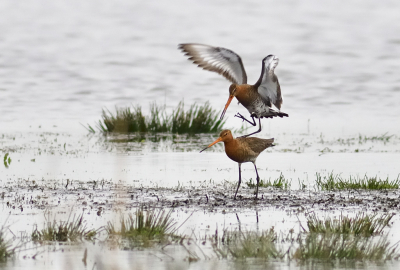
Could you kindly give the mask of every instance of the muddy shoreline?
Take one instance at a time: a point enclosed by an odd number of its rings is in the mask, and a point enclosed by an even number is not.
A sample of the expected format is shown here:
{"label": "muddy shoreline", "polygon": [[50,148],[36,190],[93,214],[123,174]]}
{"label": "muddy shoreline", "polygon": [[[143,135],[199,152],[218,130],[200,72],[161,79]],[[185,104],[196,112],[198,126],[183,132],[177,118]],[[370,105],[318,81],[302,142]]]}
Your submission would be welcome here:
{"label": "muddy shoreline", "polygon": [[82,183],[75,181],[61,184],[38,181],[20,181],[5,183],[0,189],[0,200],[4,210],[8,209],[11,214],[19,212],[21,214],[29,209],[41,210],[73,207],[104,212],[113,210],[115,207],[129,209],[136,208],[142,205],[160,208],[190,208],[211,211],[241,211],[241,209],[258,208],[265,208],[278,209],[283,211],[295,209],[299,211],[312,210],[321,211],[340,210],[347,211],[398,212],[400,208],[400,190],[351,190],[331,191],[309,190],[283,190],[276,188],[259,188],[259,198],[255,200],[254,189],[245,187],[239,190],[237,200],[232,200],[235,189],[234,183],[229,183],[228,187],[219,186],[199,187],[156,188],[146,187],[133,187],[128,184],[97,181]]}

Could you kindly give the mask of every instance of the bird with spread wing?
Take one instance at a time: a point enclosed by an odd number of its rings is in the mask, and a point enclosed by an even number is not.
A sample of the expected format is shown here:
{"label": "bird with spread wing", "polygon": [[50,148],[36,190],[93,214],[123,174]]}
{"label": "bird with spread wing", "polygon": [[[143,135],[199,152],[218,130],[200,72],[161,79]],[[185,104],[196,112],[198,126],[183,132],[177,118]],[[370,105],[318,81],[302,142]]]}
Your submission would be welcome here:
{"label": "bird with spread wing", "polygon": [[242,137],[246,137],[261,132],[261,118],[288,117],[288,114],[280,111],[281,106],[283,101],[279,81],[274,71],[279,62],[279,58],[273,55],[266,56],[262,61],[262,67],[261,74],[257,82],[253,85],[247,84],[247,76],[240,56],[231,50],[225,48],[193,43],[179,44],[178,48],[182,50],[189,58],[193,63],[206,70],[215,72],[222,75],[232,83],[229,88],[229,98],[221,115],[222,120],[226,111],[234,97],[249,111],[252,121],[247,119],[238,112],[235,116],[255,126],[257,125],[254,118],[259,118],[259,129],[255,132]]}

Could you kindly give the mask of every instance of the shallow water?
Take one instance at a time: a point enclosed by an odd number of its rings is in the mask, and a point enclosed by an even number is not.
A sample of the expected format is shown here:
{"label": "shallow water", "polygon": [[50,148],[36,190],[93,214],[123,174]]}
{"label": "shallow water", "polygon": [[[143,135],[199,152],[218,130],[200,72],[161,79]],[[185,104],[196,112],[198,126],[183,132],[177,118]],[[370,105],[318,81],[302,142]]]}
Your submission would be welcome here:
{"label": "shallow water", "polygon": [[[376,176],[395,180],[399,176],[400,86],[399,68],[400,46],[398,16],[400,5],[397,1],[347,1],[338,5],[335,1],[243,2],[213,1],[191,2],[174,0],[166,2],[118,1],[111,2],[73,1],[66,3],[42,0],[22,4],[9,0],[0,2],[0,152],[2,157],[9,152],[12,162],[6,166],[0,165],[0,193],[5,192],[5,198],[0,200],[1,225],[10,212],[7,224],[13,224],[16,232],[30,231],[33,225],[43,223],[45,209],[65,220],[72,207],[78,212],[86,208],[89,225],[100,226],[118,217],[117,211],[130,212],[141,200],[156,203],[155,194],[169,202],[186,200],[188,195],[196,197],[191,191],[212,192],[215,187],[217,191],[232,197],[237,179],[237,165],[226,158],[220,144],[200,154],[197,152],[216,138],[215,134],[190,136],[163,134],[154,136],[141,134],[104,136],[99,134],[90,135],[82,125],[93,124],[99,120],[102,109],[140,104],[146,113],[150,103],[164,104],[169,111],[183,99],[186,105],[210,101],[212,108],[222,110],[228,96],[228,82],[219,75],[196,68],[177,49],[177,43],[194,42],[226,47],[235,51],[242,57],[251,84],[259,78],[261,59],[272,52],[281,59],[276,71],[281,84],[284,102],[282,110],[291,116],[284,119],[263,120],[263,130],[258,136],[275,138],[276,146],[259,156],[257,163],[262,180],[275,179],[282,173],[291,183],[291,190],[298,190],[300,179],[312,192],[316,173],[327,174],[333,171],[344,176]],[[297,218],[286,208],[271,206],[275,190],[260,189],[266,201],[257,206],[251,206],[245,202],[254,195],[243,183],[243,207],[223,213],[224,207],[179,207],[173,216],[181,222],[192,212],[196,212],[182,228],[182,233],[190,233],[193,228],[200,233],[213,233],[217,227],[239,228],[236,212],[244,229],[263,229],[278,225],[283,230],[299,226]],[[126,269],[136,262],[133,268],[184,269],[222,269],[266,268],[265,262],[250,261],[245,263],[220,260],[202,260],[189,264],[182,249],[172,252],[174,260],[154,251],[137,253],[118,250],[111,251],[96,245],[89,250],[89,267]],[[84,247],[72,247],[65,252],[48,250],[41,259],[24,259],[23,255],[34,256],[36,249],[19,255],[16,260],[0,266],[9,269],[30,269],[81,268]],[[102,182],[123,186],[130,191],[149,188],[131,202],[126,190],[96,191],[97,201],[90,202],[87,198],[91,186]],[[233,117],[235,112],[248,113],[240,106],[233,102],[227,113],[226,127],[238,129],[242,123]],[[18,201],[21,192],[41,196],[39,192],[47,192],[40,208]],[[101,218],[95,214],[107,196],[113,198],[120,196],[123,203],[108,205]],[[269,262],[270,269],[313,269],[294,263]],[[379,265],[367,264],[348,266],[334,265],[336,269],[384,269]],[[252,164],[243,164],[243,182],[255,179]],[[340,201],[335,203],[332,210],[322,207],[317,210],[328,215],[338,215]],[[48,189],[31,191],[27,187],[34,181]],[[360,206],[340,207],[340,211],[353,214]],[[400,239],[396,232],[399,222],[395,218],[392,232],[394,241]],[[371,204],[375,195],[355,194]],[[363,206],[365,211],[381,211],[378,206]],[[385,264],[386,269],[398,269],[398,263]],[[105,254],[119,259],[111,262],[101,257]],[[53,184],[62,195],[54,195],[50,188]],[[260,216],[261,222],[257,224],[255,210]],[[61,189],[71,180],[68,191]],[[13,203],[14,209],[7,206],[7,202]],[[398,206],[389,210],[398,213]]]}
{"label": "shallow water", "polygon": [[[379,4],[372,1],[349,1],[338,6],[334,1],[320,3],[316,1],[276,3],[272,1],[232,3],[224,1],[193,2],[177,1],[165,3],[130,1],[107,3],[73,1],[67,4],[43,0],[21,5],[12,1],[2,1],[1,8],[0,28],[3,33],[0,42],[0,119],[3,131],[41,129],[74,132],[85,132],[78,123],[93,123],[98,119],[102,108],[140,104],[147,110],[149,103],[155,101],[173,109],[182,98],[187,103],[210,101],[213,107],[222,109],[228,96],[228,82],[220,76],[194,67],[177,49],[177,43],[195,42],[227,47],[241,55],[251,84],[259,78],[261,58],[273,52],[281,59],[276,72],[280,79],[284,98],[283,111],[289,113],[290,118],[270,121],[271,131],[305,132],[310,118],[312,129],[340,133],[362,133],[399,132],[400,123],[398,102],[400,95],[399,78],[396,72],[399,68],[400,42],[397,34],[400,30],[397,20],[399,5],[395,0]],[[231,118],[240,107],[235,105],[226,114]],[[237,126],[239,122],[231,120],[228,125]]]}
{"label": "shallow water", "polygon": [[[243,182],[238,201],[232,200],[237,182],[237,165],[224,157],[221,146],[200,154],[195,149],[200,149],[214,136],[202,135],[191,137],[166,135],[160,139],[140,135],[81,136],[64,133],[16,133],[11,136],[7,135],[1,136],[0,147],[10,154],[11,160],[7,167],[1,166],[0,192],[2,196],[0,214],[5,225],[11,227],[17,243],[22,235],[29,235],[35,227],[41,228],[50,220],[67,220],[70,215],[84,213],[87,228],[98,228],[110,221],[117,224],[121,214],[132,213],[141,204],[164,209],[174,209],[172,217],[180,224],[187,219],[178,232],[198,239],[215,234],[216,230],[265,230],[275,226],[279,232],[286,233],[291,229],[300,232],[300,222],[305,223],[304,213],[316,211],[321,216],[338,217],[341,213],[353,215],[358,212],[379,213],[388,212],[397,213],[400,195],[397,190],[388,192],[359,191],[323,192],[315,188],[316,173],[327,176],[330,172],[339,173],[344,177],[369,175],[392,180],[397,178],[398,137],[393,137],[386,141],[355,138],[328,139],[313,135],[293,136],[284,134],[282,143],[269,150],[258,158],[258,169],[262,180],[275,179],[282,173],[291,185],[288,191],[260,187],[259,195],[261,200],[254,202],[254,190],[248,188],[246,182],[255,177],[252,164],[243,164]],[[5,265],[6,269],[51,269],[72,266],[78,269],[84,267],[81,261],[84,249],[88,247],[88,266],[99,269],[140,267],[196,269],[234,268],[238,269],[271,267],[275,269],[313,269],[312,266],[302,266],[294,262],[265,261],[249,260],[245,262],[217,259],[210,247],[202,247],[198,254],[205,251],[208,257],[201,256],[198,262],[188,264],[188,252],[180,246],[173,246],[166,251],[158,249],[132,252],[107,247],[106,243],[98,241],[96,245],[89,243],[67,247],[55,245],[45,246],[28,244],[28,248],[19,253],[16,260],[10,261]],[[381,269],[371,263],[344,266],[316,264],[327,269]],[[397,242],[400,238],[397,228],[400,221],[396,215],[391,228],[384,231],[390,235],[391,243]],[[383,265],[388,269],[396,269],[398,264],[390,262]],[[307,186],[305,190],[299,190],[301,183]],[[113,259],[104,259],[106,255]]]}

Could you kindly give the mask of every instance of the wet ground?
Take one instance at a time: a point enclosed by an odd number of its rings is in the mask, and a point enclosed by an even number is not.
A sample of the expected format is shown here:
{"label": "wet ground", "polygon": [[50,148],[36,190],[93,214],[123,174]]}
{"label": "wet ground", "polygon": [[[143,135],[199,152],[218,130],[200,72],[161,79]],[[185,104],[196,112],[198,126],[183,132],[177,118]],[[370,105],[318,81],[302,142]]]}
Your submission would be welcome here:
{"label": "wet ground", "polygon": [[[259,199],[255,200],[254,189],[245,184],[255,177],[251,163],[243,166],[243,181],[237,200],[232,200],[237,184],[237,165],[226,157],[220,145],[202,153],[197,152],[214,139],[215,135],[116,135],[89,134],[85,136],[78,136],[65,133],[32,133],[27,134],[1,134],[0,147],[12,159],[1,166],[0,192],[1,216],[7,226],[11,225],[14,244],[30,234],[36,226],[40,227],[50,220],[67,220],[69,216],[84,213],[86,225],[90,228],[99,228],[110,222],[117,223],[122,214],[133,213],[140,206],[150,209],[173,209],[172,217],[181,225],[178,232],[196,239],[214,235],[219,230],[264,230],[273,227],[284,233],[291,229],[297,232],[301,230],[300,224],[305,222],[305,214],[315,212],[322,216],[353,215],[357,213],[394,213],[392,228],[396,228],[399,224],[400,190],[357,190],[323,191],[316,186],[316,172],[326,176],[333,171],[343,176],[377,176],[384,179],[394,180],[398,177],[397,160],[399,149],[399,139],[393,135],[384,134],[371,137],[360,135],[354,137],[330,138],[320,134],[282,135],[276,146],[262,154],[257,161],[260,175],[263,180],[274,180],[282,174],[290,185],[287,189],[269,187],[259,189]],[[197,262],[188,263],[189,254],[184,246],[174,246],[167,251],[158,249],[124,252],[115,248],[109,253],[109,244],[103,243],[104,237],[100,236],[94,246],[88,242],[75,246],[45,246],[29,244],[29,249],[19,252],[15,261],[6,263],[8,268],[53,268],[55,261],[58,267],[73,265],[77,268],[85,267],[81,261],[84,249],[88,246],[90,260],[89,267],[125,269],[131,267],[133,255],[137,267],[173,268],[178,267],[195,269],[225,267],[233,267],[237,269],[264,267],[269,264],[274,269],[313,269],[296,263],[248,261],[244,262],[218,259],[209,246],[202,246],[198,253],[204,253]],[[393,244],[400,239],[397,229],[390,229],[389,233]],[[399,265],[390,262],[385,264],[386,269],[395,269]],[[370,262],[359,269],[376,269]],[[104,254],[118,260],[104,259]]]}

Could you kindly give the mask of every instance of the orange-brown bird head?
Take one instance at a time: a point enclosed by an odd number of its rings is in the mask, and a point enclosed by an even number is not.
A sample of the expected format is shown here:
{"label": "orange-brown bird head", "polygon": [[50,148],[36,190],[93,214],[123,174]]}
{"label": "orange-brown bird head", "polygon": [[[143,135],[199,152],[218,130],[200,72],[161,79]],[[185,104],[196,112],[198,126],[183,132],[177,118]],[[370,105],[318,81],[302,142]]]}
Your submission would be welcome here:
{"label": "orange-brown bird head", "polygon": [[221,131],[219,138],[202,150],[201,149],[200,153],[207,149],[208,148],[219,142],[225,142],[230,140],[234,138],[233,137],[232,134],[230,130],[226,129],[226,130]]}

